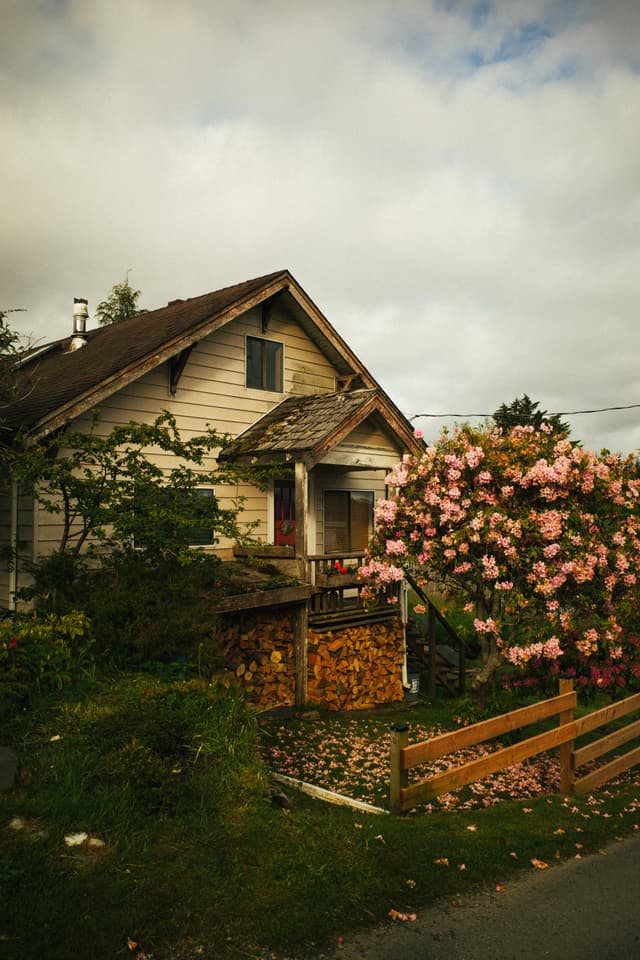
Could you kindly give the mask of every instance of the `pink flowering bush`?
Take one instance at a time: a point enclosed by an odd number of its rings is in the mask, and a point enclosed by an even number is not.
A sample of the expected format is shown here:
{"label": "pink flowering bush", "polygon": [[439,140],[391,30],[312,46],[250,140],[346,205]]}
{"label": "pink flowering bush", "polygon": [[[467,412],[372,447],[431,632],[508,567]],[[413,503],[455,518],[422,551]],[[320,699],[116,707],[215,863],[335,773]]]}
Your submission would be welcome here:
{"label": "pink flowering bush", "polygon": [[386,479],[397,495],[377,505],[376,529],[361,573],[371,594],[410,572],[419,583],[436,577],[451,591],[466,598],[466,608],[475,615],[474,627],[481,648],[483,664],[475,682],[478,687],[489,681],[498,666],[507,661],[514,669],[509,684],[532,686],[561,674],[573,675],[582,688],[622,688],[640,676],[640,644],[634,624],[640,578],[640,475],[634,458],[588,452],[544,426],[538,431],[523,425],[505,434],[498,428],[444,430],[438,442],[419,456],[406,455]]}

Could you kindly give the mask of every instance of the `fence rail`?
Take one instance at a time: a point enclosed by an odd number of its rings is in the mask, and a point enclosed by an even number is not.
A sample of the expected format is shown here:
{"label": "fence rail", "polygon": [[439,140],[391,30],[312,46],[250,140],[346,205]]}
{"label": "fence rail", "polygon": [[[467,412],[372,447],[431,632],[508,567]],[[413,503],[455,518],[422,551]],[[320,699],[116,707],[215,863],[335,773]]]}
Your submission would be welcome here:
{"label": "fence rail", "polygon": [[[636,694],[578,719],[574,719],[577,697],[571,680],[560,680],[560,695],[479,723],[414,744],[409,744],[409,727],[401,724],[394,726],[391,751],[391,810],[397,813],[406,812],[417,803],[425,802],[550,749],[560,747],[560,788],[562,793],[583,794],[599,786],[640,762],[640,747],[635,748],[580,778],[575,777],[577,769],[640,736],[640,719],[579,749],[575,749],[575,740],[607,724],[640,710],[640,694]],[[522,741],[411,784],[408,779],[409,770],[421,764],[494,739],[506,733],[527,727],[554,716],[558,717],[559,725]]]}

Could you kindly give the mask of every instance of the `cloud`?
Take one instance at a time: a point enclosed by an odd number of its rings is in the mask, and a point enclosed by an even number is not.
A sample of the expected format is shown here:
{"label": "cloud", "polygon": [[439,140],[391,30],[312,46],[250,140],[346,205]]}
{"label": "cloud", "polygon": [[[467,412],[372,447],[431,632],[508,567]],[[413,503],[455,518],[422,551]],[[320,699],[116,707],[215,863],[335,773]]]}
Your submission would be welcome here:
{"label": "cloud", "polygon": [[[357,1],[350,3],[239,2],[104,2],[12,0],[0,44],[0,117],[6,141],[0,162],[4,194],[0,304],[28,309],[18,323],[43,338],[68,332],[73,296],[88,296],[93,307],[129,269],[147,307],[288,266],[405,412],[487,412],[525,392],[549,410],[579,409],[637,402],[634,360],[640,347],[635,314],[638,261],[638,201],[640,74],[635,44],[640,8],[625,2],[563,4],[517,0],[490,3]],[[574,434],[592,445],[627,450],[640,446],[636,415],[632,412],[573,418]]]}

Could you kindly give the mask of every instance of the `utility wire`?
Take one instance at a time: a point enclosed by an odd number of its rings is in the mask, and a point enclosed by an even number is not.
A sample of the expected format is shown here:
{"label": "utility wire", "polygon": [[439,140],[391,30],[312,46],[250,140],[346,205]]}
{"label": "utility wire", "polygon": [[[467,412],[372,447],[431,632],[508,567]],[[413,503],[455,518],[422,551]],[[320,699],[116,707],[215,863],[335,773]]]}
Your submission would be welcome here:
{"label": "utility wire", "polygon": [[[567,411],[562,411],[554,413],[549,413],[545,412],[545,417],[558,416],[572,416],[584,414],[591,414],[640,408],[640,403],[635,404],[612,406],[603,408]],[[419,413],[409,418],[412,420],[419,418],[445,418],[452,417],[459,418],[482,417],[493,417],[493,413]]]}

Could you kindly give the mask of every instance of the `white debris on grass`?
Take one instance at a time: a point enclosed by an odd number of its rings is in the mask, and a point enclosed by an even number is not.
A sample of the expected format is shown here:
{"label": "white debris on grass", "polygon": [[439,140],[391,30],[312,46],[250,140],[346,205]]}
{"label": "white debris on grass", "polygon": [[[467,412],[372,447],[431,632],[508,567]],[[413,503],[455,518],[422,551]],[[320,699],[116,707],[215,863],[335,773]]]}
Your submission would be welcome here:
{"label": "white debris on grass", "polygon": [[88,840],[89,836],[86,832],[80,832],[68,835],[64,837],[64,841],[67,846],[78,846],[83,844]]}

